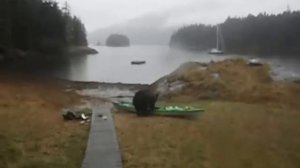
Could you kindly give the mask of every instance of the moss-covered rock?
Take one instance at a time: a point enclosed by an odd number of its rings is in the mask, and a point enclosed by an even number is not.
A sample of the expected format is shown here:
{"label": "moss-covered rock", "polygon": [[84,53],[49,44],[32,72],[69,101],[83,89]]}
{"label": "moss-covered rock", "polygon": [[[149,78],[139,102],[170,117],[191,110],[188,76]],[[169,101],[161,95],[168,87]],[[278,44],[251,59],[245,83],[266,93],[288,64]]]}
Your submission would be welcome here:
{"label": "moss-covered rock", "polygon": [[279,82],[273,81],[272,77],[270,74],[270,70],[269,66],[264,64],[260,66],[250,66],[245,60],[239,59],[228,59],[228,60],[217,62],[212,62],[209,64],[204,66],[200,63],[187,63],[178,68],[176,71],[160,79],[151,85],[159,91],[161,96],[166,98],[182,96],[187,96],[194,100],[197,99],[217,99],[249,102],[274,101],[279,101],[280,98],[291,93]]}

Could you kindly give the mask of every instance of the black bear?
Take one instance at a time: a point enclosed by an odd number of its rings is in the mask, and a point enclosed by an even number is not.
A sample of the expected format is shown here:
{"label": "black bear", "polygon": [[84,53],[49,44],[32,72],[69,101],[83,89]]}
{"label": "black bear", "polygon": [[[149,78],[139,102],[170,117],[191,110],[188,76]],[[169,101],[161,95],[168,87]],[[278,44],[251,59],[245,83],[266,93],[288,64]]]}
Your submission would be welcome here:
{"label": "black bear", "polygon": [[155,108],[155,104],[157,100],[158,96],[158,93],[155,93],[153,92],[149,89],[143,89],[145,90],[140,90],[137,92],[135,94],[133,98],[133,105],[134,105],[138,116],[145,116],[152,115],[154,112]]}

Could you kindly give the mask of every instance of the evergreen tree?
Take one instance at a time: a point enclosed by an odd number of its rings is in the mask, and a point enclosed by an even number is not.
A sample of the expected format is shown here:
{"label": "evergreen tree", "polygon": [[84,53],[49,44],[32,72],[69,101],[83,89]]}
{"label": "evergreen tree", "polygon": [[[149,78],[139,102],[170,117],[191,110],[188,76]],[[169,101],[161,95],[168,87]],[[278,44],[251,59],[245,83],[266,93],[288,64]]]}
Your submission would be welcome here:
{"label": "evergreen tree", "polygon": [[65,48],[72,45],[87,45],[85,28],[81,21],[76,17],[70,16],[69,7],[67,11],[59,8],[57,2],[50,0],[0,0],[0,45],[3,48],[17,48],[26,51],[37,51],[47,53],[55,53],[64,51]]}
{"label": "evergreen tree", "polygon": [[[277,15],[269,15],[265,13],[262,13],[256,16],[250,15],[244,18],[228,18],[224,23],[220,25],[224,39],[227,53],[246,54],[252,54],[277,55],[275,54],[294,55],[300,53],[300,12],[298,11],[292,12],[288,11]],[[190,25],[180,29],[171,36],[170,46],[174,47],[178,47],[178,46],[189,49],[207,50],[215,47],[216,39],[215,27],[202,25]]]}

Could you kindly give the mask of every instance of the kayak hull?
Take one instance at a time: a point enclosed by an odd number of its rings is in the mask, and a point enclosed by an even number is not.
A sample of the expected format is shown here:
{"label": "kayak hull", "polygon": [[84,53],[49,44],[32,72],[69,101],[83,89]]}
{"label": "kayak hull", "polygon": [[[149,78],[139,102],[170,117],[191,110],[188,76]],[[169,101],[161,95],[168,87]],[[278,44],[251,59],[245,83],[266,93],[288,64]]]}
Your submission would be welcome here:
{"label": "kayak hull", "polygon": [[[197,115],[205,111],[204,109],[187,106],[159,106],[161,107],[156,107],[155,109],[154,115],[159,115],[176,116],[184,116]],[[132,103],[130,102],[113,102],[114,107],[119,110],[135,113],[136,113],[136,111]]]}

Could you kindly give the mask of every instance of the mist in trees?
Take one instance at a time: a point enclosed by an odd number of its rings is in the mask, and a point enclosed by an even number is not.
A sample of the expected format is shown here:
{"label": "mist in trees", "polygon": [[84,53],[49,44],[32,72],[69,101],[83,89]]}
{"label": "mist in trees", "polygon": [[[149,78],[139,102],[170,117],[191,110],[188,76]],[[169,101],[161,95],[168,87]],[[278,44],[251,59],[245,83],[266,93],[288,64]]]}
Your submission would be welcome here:
{"label": "mist in trees", "polygon": [[[271,15],[263,13],[256,16],[250,15],[244,18],[228,18],[225,22],[220,25],[224,39],[226,50],[227,53],[246,54],[255,54],[274,55],[278,54],[287,55],[294,55],[300,53],[300,12],[298,11],[293,12],[287,11],[283,13],[275,15]],[[170,42],[170,47],[179,47],[187,49],[207,50],[215,47],[216,43],[216,27],[207,25],[190,25],[180,29],[172,35]]]}
{"label": "mist in trees", "polygon": [[212,26],[209,26],[201,24],[199,25],[192,25],[181,28],[171,36],[170,45],[171,47],[175,47],[188,49],[197,50],[206,50],[211,48],[215,46],[216,40],[215,41],[216,32],[216,28]]}
{"label": "mist in trees", "polygon": [[0,0],[0,48],[8,50],[9,49],[19,49],[26,52],[55,53],[60,53],[70,46],[78,46],[87,45],[85,28],[80,19],[70,14],[67,4],[61,10],[56,2],[51,0]]}

